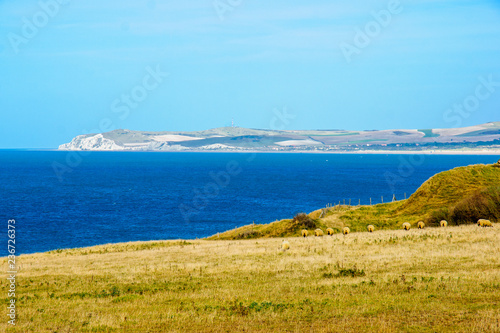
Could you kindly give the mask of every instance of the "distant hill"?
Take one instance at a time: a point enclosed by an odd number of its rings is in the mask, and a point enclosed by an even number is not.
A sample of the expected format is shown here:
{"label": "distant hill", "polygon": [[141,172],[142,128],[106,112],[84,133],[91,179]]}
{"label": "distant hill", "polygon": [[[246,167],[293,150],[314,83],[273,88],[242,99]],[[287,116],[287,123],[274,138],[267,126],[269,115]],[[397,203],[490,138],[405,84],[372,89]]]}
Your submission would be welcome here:
{"label": "distant hill", "polygon": [[476,223],[479,218],[490,219],[495,222],[500,221],[500,162],[492,165],[475,165],[457,168],[436,174],[421,185],[419,189],[406,200],[369,206],[350,206],[342,205],[320,209],[309,214],[266,224],[248,225],[213,236],[208,239],[238,239],[300,236],[300,230],[305,228],[312,232],[317,228],[332,228],[337,234],[346,226],[353,231],[366,231],[366,227],[371,224],[375,226],[375,230],[386,229],[400,229],[403,222],[410,222],[415,228],[418,221],[424,221],[429,226],[437,226],[442,218],[454,225]]}
{"label": "distant hill", "polygon": [[251,150],[272,151],[333,151],[378,150],[408,150],[467,149],[487,148],[500,149],[500,122],[493,122],[470,127],[446,129],[375,130],[359,131],[337,130],[289,130],[285,131],[273,130],[250,129],[237,127],[225,127],[193,132],[150,132],[126,130],[122,129],[104,133],[80,135],[76,137],[70,142],[58,147],[62,150],[94,150],[127,151],[233,151]]}

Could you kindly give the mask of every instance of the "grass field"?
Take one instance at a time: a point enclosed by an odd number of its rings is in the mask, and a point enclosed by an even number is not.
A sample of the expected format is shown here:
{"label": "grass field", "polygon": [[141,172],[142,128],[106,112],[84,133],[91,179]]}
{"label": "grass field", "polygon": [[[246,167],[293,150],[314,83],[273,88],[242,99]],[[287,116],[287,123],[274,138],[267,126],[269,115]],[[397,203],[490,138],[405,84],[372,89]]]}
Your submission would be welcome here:
{"label": "grass field", "polygon": [[[206,240],[127,243],[20,256],[17,292],[18,319],[16,329],[9,327],[6,315],[0,324],[0,332],[309,332],[500,332],[500,227],[484,228],[468,225],[420,230],[390,230],[319,237],[288,238],[290,249],[286,251],[277,250],[283,239],[274,238],[226,241],[210,241]],[[2,278],[0,285],[6,298],[7,281]],[[2,258],[2,267],[7,267],[7,258]],[[4,312],[8,302],[4,297]]]}

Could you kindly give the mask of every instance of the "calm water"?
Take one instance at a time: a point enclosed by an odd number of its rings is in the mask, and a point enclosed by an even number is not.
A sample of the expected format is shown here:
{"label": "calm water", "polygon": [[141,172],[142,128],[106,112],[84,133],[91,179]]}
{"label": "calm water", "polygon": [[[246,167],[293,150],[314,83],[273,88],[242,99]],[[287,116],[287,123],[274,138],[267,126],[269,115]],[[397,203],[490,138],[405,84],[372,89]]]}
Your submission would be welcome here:
{"label": "calm water", "polygon": [[5,228],[2,234],[2,255],[6,255],[7,241],[7,219],[17,219],[16,239],[17,253],[29,253],[126,241],[169,239],[190,239],[204,237],[253,222],[265,223],[278,219],[290,217],[299,212],[308,212],[345,199],[353,204],[368,204],[371,196],[374,203],[391,200],[394,193],[399,200],[414,192],[423,182],[436,173],[456,167],[478,163],[492,163],[498,161],[498,156],[422,156],[386,155],[291,154],[207,153],[149,153],[93,152],[84,156],[74,153],[51,151],[16,151],[2,150],[0,154],[0,218]]}

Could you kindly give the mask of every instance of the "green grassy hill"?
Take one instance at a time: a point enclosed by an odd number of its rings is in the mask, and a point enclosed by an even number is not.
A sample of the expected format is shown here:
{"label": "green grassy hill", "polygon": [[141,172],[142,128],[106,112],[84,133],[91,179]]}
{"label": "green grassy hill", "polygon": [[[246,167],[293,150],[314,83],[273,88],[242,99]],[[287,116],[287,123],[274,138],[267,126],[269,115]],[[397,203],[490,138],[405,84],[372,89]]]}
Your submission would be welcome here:
{"label": "green grassy hill", "polygon": [[300,230],[305,228],[311,232],[317,228],[333,228],[336,233],[341,232],[342,228],[347,226],[353,231],[366,231],[367,225],[372,224],[377,229],[400,229],[403,222],[409,222],[413,225],[422,220],[431,226],[436,226],[441,219],[447,219],[452,225],[476,223],[478,218],[490,219],[496,222],[500,219],[500,162],[492,165],[474,165],[457,168],[437,174],[422,184],[420,188],[406,200],[370,206],[349,206],[343,205],[324,208],[308,214],[306,218],[285,219],[268,224],[248,225],[213,236],[208,239],[240,239],[300,236]]}

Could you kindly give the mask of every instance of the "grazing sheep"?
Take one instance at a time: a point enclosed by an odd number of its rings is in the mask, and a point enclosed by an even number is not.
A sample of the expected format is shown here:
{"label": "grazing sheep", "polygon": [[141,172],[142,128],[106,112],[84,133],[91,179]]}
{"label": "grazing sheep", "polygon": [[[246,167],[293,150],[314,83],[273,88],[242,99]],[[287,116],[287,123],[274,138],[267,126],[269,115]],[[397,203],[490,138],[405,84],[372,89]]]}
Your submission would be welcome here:
{"label": "grazing sheep", "polygon": [[307,237],[308,235],[308,230],[304,229],[300,231],[302,232],[301,233],[302,237]]}
{"label": "grazing sheep", "polygon": [[343,234],[346,235],[350,233],[350,229],[348,227],[344,227],[343,230]]}
{"label": "grazing sheep", "polygon": [[327,235],[331,235],[330,236],[334,234],[334,230],[331,228],[327,228],[326,231],[327,231]]}
{"label": "grazing sheep", "polygon": [[445,220],[441,220],[440,222],[440,226],[443,227],[447,227],[448,222]]}
{"label": "grazing sheep", "polygon": [[324,233],[323,232],[321,229],[316,229],[314,232],[315,236],[320,237],[318,236],[323,236]]}
{"label": "grazing sheep", "polygon": [[419,221],[417,225],[418,229],[424,229],[425,227],[425,223],[423,221]]}
{"label": "grazing sheep", "polygon": [[284,240],[283,241],[281,245],[281,250],[285,251],[290,249],[290,243],[288,241]]}
{"label": "grazing sheep", "polygon": [[411,226],[411,224],[407,222],[403,223],[403,229],[406,230],[410,230]]}
{"label": "grazing sheep", "polygon": [[367,228],[368,232],[374,232],[374,226],[372,225],[368,225]]}
{"label": "grazing sheep", "polygon": [[491,221],[484,219],[479,219],[477,224],[479,225],[477,226],[484,227],[493,227],[492,223],[491,222]]}

